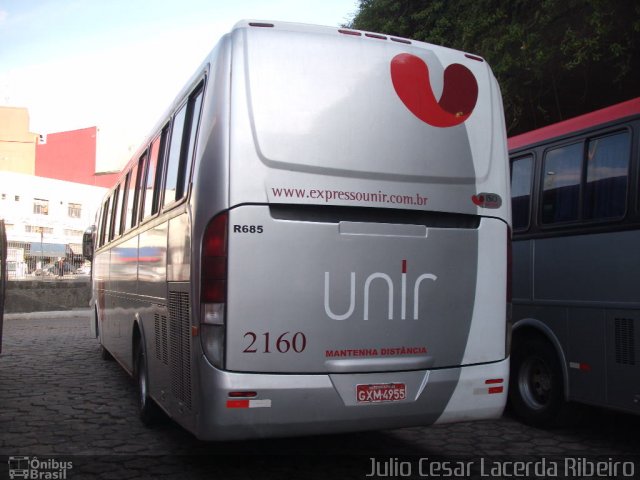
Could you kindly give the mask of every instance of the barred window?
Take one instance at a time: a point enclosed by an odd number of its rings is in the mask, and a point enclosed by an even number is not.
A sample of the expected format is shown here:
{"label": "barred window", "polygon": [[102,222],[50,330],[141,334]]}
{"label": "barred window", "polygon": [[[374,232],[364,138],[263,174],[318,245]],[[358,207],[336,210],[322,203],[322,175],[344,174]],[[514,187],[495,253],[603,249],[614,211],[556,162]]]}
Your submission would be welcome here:
{"label": "barred window", "polygon": [[44,199],[40,199],[34,198],[33,209],[33,213],[35,214],[48,215],[49,211],[48,209],[49,207],[49,201]]}
{"label": "barred window", "polygon": [[69,203],[68,206],[68,216],[72,218],[80,218],[81,216],[82,207],[81,204],[77,203]]}
{"label": "barred window", "polygon": [[53,232],[53,228],[51,227],[46,227],[31,225],[26,225],[24,230],[28,233],[39,233],[52,234]]}

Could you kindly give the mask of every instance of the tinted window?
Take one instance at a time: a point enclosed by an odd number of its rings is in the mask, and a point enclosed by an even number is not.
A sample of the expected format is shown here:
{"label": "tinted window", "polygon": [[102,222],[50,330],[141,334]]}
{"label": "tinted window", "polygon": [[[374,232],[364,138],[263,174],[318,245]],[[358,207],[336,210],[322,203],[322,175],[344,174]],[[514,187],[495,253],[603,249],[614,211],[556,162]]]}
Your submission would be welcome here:
{"label": "tinted window", "polygon": [[184,130],[187,107],[186,103],[176,114],[173,121],[170,144],[167,163],[167,169],[165,185],[164,205],[170,204],[180,198],[177,194],[177,189]]}
{"label": "tinted window", "polygon": [[97,224],[96,237],[96,245],[97,247],[101,246],[104,242],[103,243],[104,233],[104,228],[103,228],[105,212],[104,209],[104,205],[100,208],[99,213],[99,219]]}
{"label": "tinted window", "polygon": [[630,136],[628,132],[623,132],[618,134],[597,138],[590,140],[588,146],[587,169],[584,203],[584,219],[590,219],[620,217],[624,215],[626,208],[626,204],[630,147]]}
{"label": "tinted window", "polygon": [[110,230],[109,240],[111,240],[115,237],[119,235],[120,215],[120,195],[121,189],[119,185],[115,190],[113,198],[112,211],[113,223]]}
{"label": "tinted window", "polygon": [[578,220],[583,147],[583,143],[579,143],[549,150],[545,155],[543,169],[542,222],[546,224]]}
{"label": "tinted window", "polygon": [[126,213],[125,222],[127,222],[128,227],[133,227],[136,223],[135,210],[136,198],[136,183],[138,180],[138,165],[136,162],[133,166],[129,174],[130,179],[128,187],[127,198],[127,209]]}
{"label": "tinted window", "polygon": [[193,154],[195,148],[196,138],[200,115],[203,93],[200,87],[189,99],[188,103],[181,107],[174,117],[170,148],[168,158],[164,205],[180,200],[187,194],[191,173]]}
{"label": "tinted window", "polygon": [[136,210],[135,215],[138,220],[142,220],[143,216],[144,209],[145,197],[144,193],[146,188],[147,169],[148,159],[148,152],[145,152],[140,158],[138,164],[138,178],[137,182],[136,195],[135,208]]}
{"label": "tinted window", "polygon": [[150,149],[149,161],[146,178],[144,205],[144,212],[143,219],[158,212],[157,195],[154,194],[154,188],[158,176],[158,172],[161,172],[161,168],[159,168],[159,161],[161,150],[161,138],[159,135],[152,143]]}
{"label": "tinted window", "polygon": [[111,198],[108,198],[103,205],[102,215],[102,219],[100,237],[100,245],[104,245],[107,240],[107,233],[109,229],[111,219],[111,215],[110,202]]}
{"label": "tinted window", "polygon": [[121,213],[121,217],[119,225],[119,233],[121,234],[125,231],[127,227],[128,201],[128,194],[130,186],[131,180],[131,172],[128,172],[122,185],[122,194],[121,207],[120,209]]}
{"label": "tinted window", "polygon": [[189,141],[187,155],[185,161],[184,176],[180,179],[178,192],[180,198],[186,194],[188,189],[193,161],[193,153],[195,149],[196,137],[199,121],[203,94],[201,90],[195,97],[191,99],[189,107],[189,116],[191,119],[189,131]]}
{"label": "tinted window", "polygon": [[522,229],[526,229],[529,224],[531,195],[532,173],[533,158],[531,154],[524,157],[518,158],[512,161],[511,168],[511,185],[512,207],[513,226],[514,230]]}

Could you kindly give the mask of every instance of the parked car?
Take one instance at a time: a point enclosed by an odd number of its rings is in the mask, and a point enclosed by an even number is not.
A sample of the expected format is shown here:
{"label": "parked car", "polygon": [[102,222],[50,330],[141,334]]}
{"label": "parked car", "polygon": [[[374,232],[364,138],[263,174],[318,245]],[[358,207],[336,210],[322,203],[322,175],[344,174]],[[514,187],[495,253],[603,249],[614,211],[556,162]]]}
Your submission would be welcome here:
{"label": "parked car", "polygon": [[[33,275],[40,276],[54,276],[59,275],[59,264],[56,262],[47,264],[41,268],[35,270]],[[71,264],[65,262],[63,265],[63,271],[64,275],[71,274],[75,274],[75,267]]]}
{"label": "parked car", "polygon": [[83,265],[79,267],[75,270],[75,274],[88,275],[91,273],[91,266],[90,264],[88,265]]}

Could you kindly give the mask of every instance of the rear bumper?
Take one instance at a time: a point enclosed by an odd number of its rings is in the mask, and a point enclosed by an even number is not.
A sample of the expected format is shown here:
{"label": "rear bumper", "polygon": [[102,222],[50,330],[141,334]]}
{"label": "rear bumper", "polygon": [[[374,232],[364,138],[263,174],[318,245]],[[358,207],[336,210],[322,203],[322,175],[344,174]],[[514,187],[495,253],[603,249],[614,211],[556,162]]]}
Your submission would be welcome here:
{"label": "rear bumper", "polygon": [[[403,372],[390,372],[359,374],[297,375],[253,374],[225,372],[212,367],[205,357],[200,357],[200,382],[202,395],[194,433],[201,440],[228,440],[321,434],[432,425],[431,424],[496,418],[501,415],[506,401],[509,363],[508,359],[494,363],[457,368]],[[406,386],[406,399],[398,402],[359,404],[356,399],[356,384],[383,384],[403,382]],[[258,392],[256,397],[249,399],[229,398],[228,392],[247,391]]]}

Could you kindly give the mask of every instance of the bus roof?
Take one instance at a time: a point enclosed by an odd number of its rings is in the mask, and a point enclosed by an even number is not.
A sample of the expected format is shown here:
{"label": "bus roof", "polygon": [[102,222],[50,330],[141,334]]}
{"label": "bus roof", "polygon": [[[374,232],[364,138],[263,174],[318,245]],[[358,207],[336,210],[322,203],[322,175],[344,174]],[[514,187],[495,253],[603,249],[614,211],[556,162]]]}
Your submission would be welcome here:
{"label": "bus roof", "polygon": [[603,124],[640,113],[640,96],[633,99],[566,120],[518,135],[508,138],[508,147],[510,151],[546,140],[559,137],[568,134],[589,128],[596,125]]}

